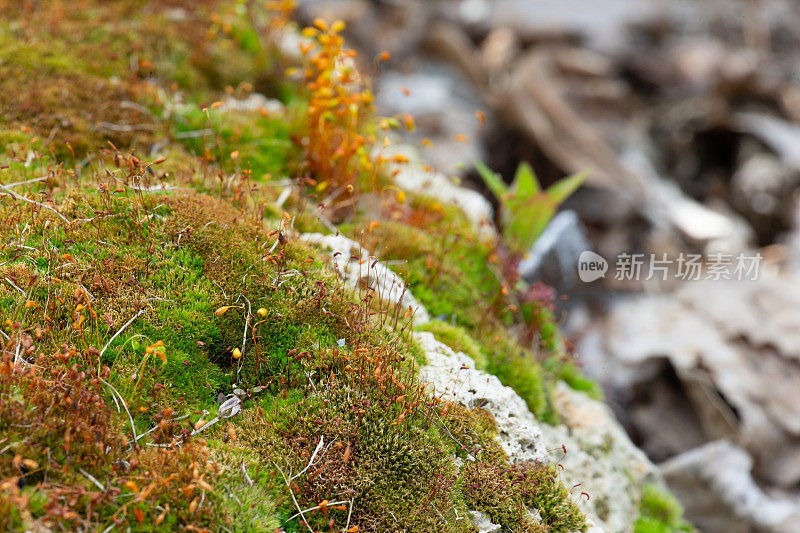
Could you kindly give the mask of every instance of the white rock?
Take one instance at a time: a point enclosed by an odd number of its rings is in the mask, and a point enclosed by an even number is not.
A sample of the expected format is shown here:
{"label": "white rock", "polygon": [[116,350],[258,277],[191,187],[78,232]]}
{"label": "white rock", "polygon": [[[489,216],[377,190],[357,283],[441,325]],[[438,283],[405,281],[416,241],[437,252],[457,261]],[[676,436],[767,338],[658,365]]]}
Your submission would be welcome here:
{"label": "white rock", "polygon": [[277,40],[277,44],[280,54],[289,59],[298,60],[302,58],[301,50],[301,46],[311,44],[311,40],[302,36],[300,32],[293,28],[279,33]]}
{"label": "white rock", "polygon": [[282,114],[285,110],[284,105],[279,100],[266,98],[263,94],[257,93],[253,93],[243,99],[238,99],[233,97],[229,97],[224,100],[223,104],[219,109],[223,111],[241,111],[252,112],[261,109],[265,110],[268,114],[277,115]]}
{"label": "white rock", "polygon": [[420,381],[433,383],[435,394],[445,400],[455,402],[471,408],[476,406],[486,409],[494,416],[498,430],[497,439],[512,461],[516,462],[529,461],[545,461],[547,457],[538,423],[522,398],[509,387],[503,386],[497,377],[475,369],[475,362],[468,356],[460,352],[456,352],[434,338],[433,334],[426,332],[415,332],[415,338],[426,354],[428,364],[420,369]]}
{"label": "white rock", "polygon": [[401,278],[374,257],[370,256],[357,242],[341,235],[324,235],[316,233],[300,234],[301,239],[330,250],[332,262],[340,277],[352,287],[356,288],[363,282],[366,286],[374,289],[376,297],[383,307],[388,303],[404,308],[411,307],[414,313],[414,324],[419,325],[428,322],[430,317],[427,311],[414,297]]}
{"label": "white rock", "polygon": [[[580,483],[573,491],[573,497],[587,516],[590,533],[615,532],[631,532],[638,512],[639,495],[643,484],[651,482],[662,483],[658,470],[630,440],[607,406],[571,389],[565,383],[558,383],[552,399],[562,418],[562,424],[556,427],[538,422],[525,403],[510,387],[503,386],[497,377],[475,369],[474,361],[463,353],[454,351],[434,338],[430,333],[416,332],[415,338],[426,353],[428,364],[420,369],[420,380],[433,383],[436,395],[469,407],[480,406],[492,413],[499,429],[498,440],[512,461],[540,460],[559,463],[564,467],[561,474],[567,488]],[[579,493],[589,493],[589,501]],[[562,450],[562,444],[567,450],[566,456]]]}

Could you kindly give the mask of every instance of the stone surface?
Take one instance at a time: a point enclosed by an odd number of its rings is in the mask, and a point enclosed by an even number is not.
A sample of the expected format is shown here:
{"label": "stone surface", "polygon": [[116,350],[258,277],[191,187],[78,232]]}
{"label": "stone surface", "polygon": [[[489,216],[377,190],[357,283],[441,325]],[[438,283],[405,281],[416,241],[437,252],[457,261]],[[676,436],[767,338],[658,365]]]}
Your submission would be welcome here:
{"label": "stone surface", "polygon": [[258,93],[254,93],[242,99],[238,99],[233,97],[229,97],[225,99],[223,105],[219,108],[223,111],[247,111],[249,112],[263,110],[266,114],[279,115],[286,111],[285,106],[278,100],[268,98],[262,94]]}
{"label": "stone surface", "polygon": [[435,388],[432,392],[444,400],[451,401],[470,407],[481,407],[489,411],[494,417],[499,431],[498,440],[513,462],[547,460],[547,452],[543,444],[538,422],[529,410],[524,400],[509,387],[503,386],[497,377],[475,369],[475,362],[468,356],[460,352],[455,352],[444,344],[436,340],[433,334],[425,332],[415,332],[415,339],[426,353],[428,364],[420,369],[420,380],[424,382],[432,382]]}
{"label": "stone surface", "polygon": [[554,391],[553,400],[562,422],[559,426],[540,425],[544,444],[550,452],[551,459],[563,465],[562,476],[567,487],[581,484],[573,489],[576,498],[581,498],[583,509],[589,512],[598,527],[610,532],[631,531],[635,518],[638,514],[638,494],[645,483],[662,483],[658,470],[632,442],[606,405],[570,388],[561,381]]}
{"label": "stone surface", "polygon": [[688,518],[706,533],[746,533],[754,530],[781,533],[797,533],[800,529],[800,504],[784,496],[768,496],[756,485],[750,473],[753,463],[748,453],[728,440],[717,440],[709,443],[678,456],[661,465],[661,469],[671,488],[685,505]]}
{"label": "stone surface", "polygon": [[[341,235],[324,235],[316,233],[300,235],[301,239],[327,249],[331,251],[331,260],[340,277],[353,288],[357,289],[361,284],[374,289],[375,296],[383,308],[388,304],[407,309],[410,307],[414,313],[414,323],[418,325],[428,322],[430,317],[427,311],[414,297],[401,278],[394,273],[384,264],[368,254],[357,242]],[[403,312],[401,308],[400,312],[402,318]]]}
{"label": "stone surface", "polygon": [[478,511],[469,511],[474,526],[478,529],[478,533],[490,533],[502,530],[502,526],[493,523],[488,516]]}

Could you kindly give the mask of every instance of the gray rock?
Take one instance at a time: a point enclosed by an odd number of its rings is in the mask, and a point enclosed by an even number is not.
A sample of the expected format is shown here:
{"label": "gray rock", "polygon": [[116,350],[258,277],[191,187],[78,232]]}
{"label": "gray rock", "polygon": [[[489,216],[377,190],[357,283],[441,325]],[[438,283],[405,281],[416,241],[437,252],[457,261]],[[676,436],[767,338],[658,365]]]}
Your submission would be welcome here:
{"label": "gray rock", "polygon": [[[567,487],[579,485],[573,489],[574,498],[582,500],[581,505],[594,521],[595,527],[614,532],[629,532],[638,513],[639,495],[643,485],[649,483],[663,484],[661,477],[655,465],[633,444],[608,407],[603,403],[590,399],[584,394],[573,390],[561,381],[557,386],[553,396],[553,401],[563,423],[558,426],[539,425],[551,459],[564,466],[561,474]],[[565,455],[562,446],[567,449]]]}
{"label": "gray rock", "polygon": [[648,156],[640,150],[630,146],[621,156],[621,161],[637,178],[644,192],[641,202],[645,207],[642,212],[655,228],[670,229],[680,235],[690,243],[710,253],[734,253],[745,249],[752,240],[752,230],[743,218],[726,208],[713,209],[699,202],[685,194],[676,183],[668,180],[659,173]]}
{"label": "gray rock", "polygon": [[538,422],[528,409],[525,401],[510,388],[503,385],[496,376],[475,369],[475,362],[468,356],[460,352],[455,352],[444,344],[436,340],[432,333],[425,332],[415,332],[415,339],[425,352],[428,363],[420,369],[420,381],[431,382],[435,385],[435,394],[445,400],[455,402],[471,408],[477,406],[488,410],[494,417],[499,431],[498,440],[512,461],[516,462],[529,461],[544,461],[547,457],[547,451],[543,444]]}
{"label": "gray rock", "polygon": [[[606,363],[604,373],[606,384],[617,390],[630,390],[634,387],[651,388],[665,360],[674,370],[686,400],[692,407],[706,440],[726,437],[734,440],[754,456],[760,477],[767,483],[780,487],[792,487],[800,481],[800,409],[797,392],[800,385],[800,315],[800,280],[795,277],[771,277],[763,274],[757,281],[706,281],[688,282],[674,294],[645,296],[619,305],[612,312],[605,328]],[[653,413],[649,416],[667,425],[671,418]],[[675,404],[663,406],[665,410],[673,408]],[[673,430],[682,431],[683,427],[673,426]]]}
{"label": "gray rock", "polygon": [[764,493],[755,483],[750,473],[753,463],[747,452],[727,440],[718,440],[687,452],[662,464],[661,469],[671,488],[685,505],[687,517],[703,531],[709,533],[747,533],[754,530],[781,533],[797,533],[800,529],[800,502],[785,496],[771,496]]}

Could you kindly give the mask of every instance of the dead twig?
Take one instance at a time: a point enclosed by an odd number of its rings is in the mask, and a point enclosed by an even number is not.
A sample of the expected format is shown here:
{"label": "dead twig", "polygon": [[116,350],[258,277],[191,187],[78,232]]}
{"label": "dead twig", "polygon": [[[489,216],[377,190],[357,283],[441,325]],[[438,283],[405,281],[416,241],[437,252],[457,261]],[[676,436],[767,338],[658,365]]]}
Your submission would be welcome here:
{"label": "dead twig", "polygon": [[345,532],[349,530],[350,526],[351,517],[354,503],[354,499],[350,501],[350,506],[348,514],[347,522],[344,530]]}
{"label": "dead twig", "polygon": [[10,188],[39,182],[44,181],[45,181],[49,178],[46,176],[44,177],[36,178],[24,181],[7,184],[5,184],[5,188]]}
{"label": "dead twig", "polygon": [[[297,509],[302,520],[311,533],[314,533],[313,530],[306,519],[303,511],[300,507],[291,487],[289,481],[281,468],[274,462],[272,464],[277,468],[284,480],[286,485],[294,504]],[[349,524],[349,517],[348,522]]]}
{"label": "dead twig", "polygon": [[243,474],[246,480],[251,487],[253,486],[253,482],[248,473],[247,472],[246,468],[244,463],[241,464]]}
{"label": "dead twig", "polygon": [[[303,511],[305,513],[311,512],[325,507],[329,507],[334,505],[338,505],[351,502],[348,500],[344,500],[342,501],[338,501],[326,503],[324,506],[318,505]],[[299,516],[300,516],[298,512],[287,520],[291,520]]]}
{"label": "dead twig", "polygon": [[10,284],[13,288],[19,292],[24,296],[26,296],[26,294],[24,290],[23,290],[11,281],[8,277],[4,277],[5,281]]}
{"label": "dead twig", "polygon": [[90,481],[98,487],[101,491],[105,492],[106,488],[95,478],[90,474],[83,469],[84,468],[79,468],[79,472],[84,476]]}
{"label": "dead twig", "polygon": [[133,420],[129,410],[125,401],[121,394],[109,383],[102,378],[98,376],[99,380],[110,388],[119,398],[128,416],[131,426],[134,439],[134,443],[138,441],[138,438]]}
{"label": "dead twig", "polygon": [[[120,328],[111,338],[105,345],[102,349],[98,357],[99,360],[101,360],[103,355],[112,342],[137,318],[146,310],[142,309]],[[99,361],[98,363],[98,369],[99,367]]]}
{"label": "dead twig", "polygon": [[311,456],[310,460],[306,466],[302,471],[290,478],[290,481],[295,479],[300,476],[304,473],[310,468],[314,461],[318,453],[324,444],[324,436],[321,436],[319,442]]}
{"label": "dead twig", "polygon": [[105,130],[110,131],[120,132],[143,131],[154,131],[159,127],[155,124],[134,124],[130,125],[124,124],[117,124],[106,122],[100,122],[100,127]]}
{"label": "dead twig", "polygon": [[19,200],[36,205],[40,207],[51,211],[59,217],[65,222],[69,224],[69,220],[54,208],[27,198],[13,191],[5,185],[0,184],[0,187],[13,197]]}

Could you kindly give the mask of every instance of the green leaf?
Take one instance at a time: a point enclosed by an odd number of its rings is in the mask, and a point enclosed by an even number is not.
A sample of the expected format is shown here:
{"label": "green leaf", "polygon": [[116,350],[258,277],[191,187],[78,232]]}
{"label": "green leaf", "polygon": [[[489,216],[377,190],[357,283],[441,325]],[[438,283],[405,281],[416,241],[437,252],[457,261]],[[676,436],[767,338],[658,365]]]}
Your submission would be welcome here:
{"label": "green leaf", "polygon": [[521,199],[525,199],[540,192],[540,186],[531,165],[527,162],[522,162],[519,165],[515,174],[512,188],[517,196]]}
{"label": "green leaf", "polygon": [[483,163],[479,160],[475,160],[474,165],[479,174],[489,188],[499,201],[503,201],[508,193],[508,187],[503,181],[501,176],[490,169]]}
{"label": "green leaf", "polygon": [[583,171],[566,177],[547,188],[546,192],[555,202],[557,206],[562,203],[582,185],[588,175],[588,171]]}

